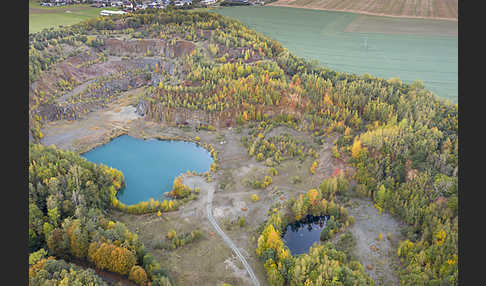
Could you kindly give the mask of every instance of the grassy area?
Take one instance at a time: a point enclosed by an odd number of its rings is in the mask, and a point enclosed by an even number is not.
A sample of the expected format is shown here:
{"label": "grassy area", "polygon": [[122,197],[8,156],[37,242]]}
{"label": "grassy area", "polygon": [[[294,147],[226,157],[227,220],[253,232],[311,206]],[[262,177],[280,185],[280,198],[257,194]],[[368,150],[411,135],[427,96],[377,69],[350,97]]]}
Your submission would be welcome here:
{"label": "grassy area", "polygon": [[82,7],[84,8],[89,7],[89,4],[75,4],[57,7],[56,6],[52,7],[41,6],[39,2],[31,0],[29,0],[29,8],[35,8],[49,10],[53,10],[70,9]]}
{"label": "grassy area", "polygon": [[75,24],[85,20],[99,16],[99,12],[104,9],[111,10],[120,10],[116,8],[93,8],[86,4],[80,4],[57,7],[44,7],[33,1],[29,1],[29,33],[33,33],[38,32],[45,28],[55,27],[61,25],[65,26]]}
{"label": "grassy area", "polygon": [[368,73],[374,76],[383,78],[398,77],[407,83],[420,79],[428,89],[440,97],[446,98],[457,104],[458,90],[458,49],[457,22],[419,19],[403,19],[362,15],[350,13],[282,7],[229,7],[214,10],[219,13],[241,21],[253,29],[273,38],[297,55],[309,59],[315,59],[327,67],[339,71],[358,74]]}

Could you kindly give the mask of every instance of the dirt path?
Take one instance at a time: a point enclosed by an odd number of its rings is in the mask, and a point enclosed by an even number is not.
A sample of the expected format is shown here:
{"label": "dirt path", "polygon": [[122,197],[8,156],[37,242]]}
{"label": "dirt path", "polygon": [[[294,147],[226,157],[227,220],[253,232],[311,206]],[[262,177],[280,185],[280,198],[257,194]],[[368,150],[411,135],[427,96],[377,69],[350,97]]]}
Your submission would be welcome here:
{"label": "dirt path", "polygon": [[206,211],[207,217],[209,221],[213,227],[223,240],[232,250],[234,252],[245,268],[247,273],[248,273],[252,282],[256,286],[260,286],[259,280],[254,273],[253,270],[243,255],[233,242],[220,227],[216,221],[213,216],[212,208],[212,204],[215,190],[215,185],[206,183],[203,178],[198,176],[188,177],[184,178],[184,183],[192,188],[199,187],[201,188],[201,190],[207,189]]}
{"label": "dirt path", "polygon": [[208,194],[207,213],[208,219],[213,226],[221,237],[222,237],[226,244],[230,247],[240,260],[246,269],[253,283],[253,285],[260,286],[260,284],[253,271],[251,267],[236,246],[232,241],[221,229],[215,220],[212,214],[212,199],[214,192],[214,188],[209,190]]}

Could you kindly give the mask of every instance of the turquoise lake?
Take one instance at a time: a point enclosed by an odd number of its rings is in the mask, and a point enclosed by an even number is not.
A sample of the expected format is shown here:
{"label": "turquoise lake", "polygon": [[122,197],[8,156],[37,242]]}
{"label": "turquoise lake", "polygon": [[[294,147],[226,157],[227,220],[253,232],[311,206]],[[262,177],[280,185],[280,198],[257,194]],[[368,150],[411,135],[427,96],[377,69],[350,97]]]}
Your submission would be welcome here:
{"label": "turquoise lake", "polygon": [[143,140],[125,135],[123,135],[102,146],[96,148],[86,153],[82,154],[88,161],[99,164],[100,163],[121,170],[124,176],[126,187],[118,193],[118,199],[123,203],[127,205],[135,204],[142,201],[146,201],[152,198],[161,200],[167,199],[163,194],[171,190],[174,180],[177,176],[190,170],[199,173],[208,171],[213,160],[209,152],[205,149],[196,145],[195,143],[179,141],[170,141],[154,139]]}

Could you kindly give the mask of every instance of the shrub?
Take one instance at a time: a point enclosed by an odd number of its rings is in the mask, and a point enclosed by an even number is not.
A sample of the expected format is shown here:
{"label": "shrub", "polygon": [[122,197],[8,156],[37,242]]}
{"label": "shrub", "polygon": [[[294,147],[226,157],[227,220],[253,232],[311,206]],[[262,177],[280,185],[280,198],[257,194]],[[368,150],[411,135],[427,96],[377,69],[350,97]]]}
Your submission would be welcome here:
{"label": "shrub", "polygon": [[243,227],[245,224],[245,219],[243,217],[239,217],[238,219],[238,223],[240,227]]}
{"label": "shrub", "polygon": [[314,174],[316,169],[318,165],[318,162],[316,161],[315,160],[310,168],[310,173],[313,174]]}
{"label": "shrub", "polygon": [[176,237],[177,234],[175,230],[174,229],[170,229],[167,235],[168,240],[169,239],[174,239],[172,238]]}
{"label": "shrub", "polygon": [[294,176],[290,178],[292,184],[294,184],[301,183],[302,181],[302,179],[298,176]]}
{"label": "shrub", "polygon": [[258,162],[259,161],[261,161],[265,158],[264,157],[263,153],[258,153],[256,158]]}
{"label": "shrub", "polygon": [[169,196],[177,199],[184,198],[188,197],[191,193],[192,189],[187,186],[184,184],[183,184],[181,176],[178,176],[178,177],[174,179],[173,185],[173,189],[169,192]]}
{"label": "shrub", "polygon": [[269,169],[269,174],[272,176],[276,176],[278,175],[278,171],[274,168],[273,167]]}
{"label": "shrub", "polygon": [[321,241],[325,241],[331,238],[330,229],[330,228],[326,226],[326,227],[323,228],[320,235],[320,239]]}
{"label": "shrub", "polygon": [[271,184],[272,182],[272,177],[268,176],[265,176],[264,181],[264,188]]}
{"label": "shrub", "polygon": [[254,201],[252,202],[257,202],[259,200],[259,196],[257,194],[253,194],[251,197],[251,199]]}
{"label": "shrub", "polygon": [[47,256],[47,252],[45,249],[41,248],[41,249],[37,251],[30,254],[29,257],[29,265],[33,265],[37,263],[37,261],[38,261],[46,257]]}
{"label": "shrub", "polygon": [[132,267],[129,274],[129,280],[131,280],[135,282],[139,285],[143,286],[147,285],[148,279],[147,275],[144,269],[141,267],[137,265],[136,265]]}

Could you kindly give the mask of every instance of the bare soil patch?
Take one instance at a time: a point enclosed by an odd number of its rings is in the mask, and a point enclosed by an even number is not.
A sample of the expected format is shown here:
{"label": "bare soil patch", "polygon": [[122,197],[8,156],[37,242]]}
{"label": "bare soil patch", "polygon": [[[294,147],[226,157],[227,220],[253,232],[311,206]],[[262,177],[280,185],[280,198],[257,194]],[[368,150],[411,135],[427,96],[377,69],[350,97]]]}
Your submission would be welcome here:
{"label": "bare soil patch", "polygon": [[[355,222],[349,229],[356,240],[356,246],[353,252],[358,260],[364,265],[367,272],[375,281],[377,285],[399,285],[396,273],[399,262],[396,252],[399,241],[403,238],[401,234],[401,228],[405,226],[387,213],[379,213],[376,208],[369,199],[351,198],[351,207],[348,207],[350,215],[354,216]],[[382,233],[382,241],[378,238],[380,233]],[[387,237],[391,232],[391,240]]]}
{"label": "bare soil patch", "polygon": [[343,32],[373,33],[392,34],[430,35],[435,36],[458,36],[458,27],[457,22],[438,20],[416,19],[404,19],[388,17],[359,16],[348,25]]}
{"label": "bare soil patch", "polygon": [[82,119],[76,120],[60,120],[47,123],[42,130],[44,136],[40,142],[45,145],[54,145],[59,148],[66,150],[72,150],[80,152],[86,151],[98,145],[105,143],[114,137],[129,129],[129,123],[135,120],[139,120],[140,116],[136,114],[134,105],[137,101],[137,96],[141,89],[135,89],[127,92],[105,109],[88,113]]}
{"label": "bare soil patch", "polygon": [[341,0],[279,0],[266,5],[271,6],[278,6],[333,11],[348,12],[369,15],[394,17],[409,18],[417,18],[438,19],[458,21],[458,0],[421,0],[421,6],[417,9],[415,6],[417,2],[405,0],[384,1],[364,0],[349,0],[345,1]]}

